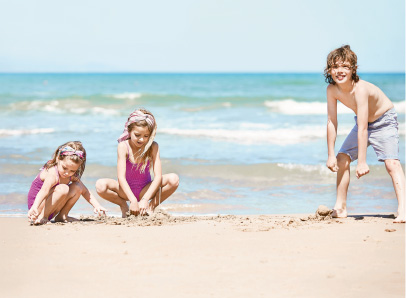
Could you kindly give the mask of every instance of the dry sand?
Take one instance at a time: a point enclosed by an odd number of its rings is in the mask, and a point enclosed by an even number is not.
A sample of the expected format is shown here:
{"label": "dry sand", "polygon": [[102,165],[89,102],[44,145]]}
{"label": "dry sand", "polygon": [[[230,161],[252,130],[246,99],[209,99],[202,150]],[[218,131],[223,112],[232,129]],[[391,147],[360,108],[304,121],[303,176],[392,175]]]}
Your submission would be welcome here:
{"label": "dry sand", "polygon": [[323,215],[287,215],[184,217],[175,217],[160,211],[148,217],[123,219],[83,217],[79,222],[63,224],[57,223],[40,226],[29,226],[25,218],[0,218],[0,224],[2,237],[0,246],[1,260],[0,297],[245,297],[405,297],[405,224],[392,224],[394,216],[389,214],[353,216],[346,219],[331,219],[328,212]]}

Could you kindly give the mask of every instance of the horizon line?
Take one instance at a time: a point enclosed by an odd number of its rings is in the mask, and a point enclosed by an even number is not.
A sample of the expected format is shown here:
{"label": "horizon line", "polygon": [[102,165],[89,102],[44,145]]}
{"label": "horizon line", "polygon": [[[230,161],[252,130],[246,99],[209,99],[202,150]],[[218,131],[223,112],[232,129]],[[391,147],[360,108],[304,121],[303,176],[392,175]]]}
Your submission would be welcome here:
{"label": "horizon line", "polygon": [[[23,72],[25,71],[8,72],[4,72],[0,71],[0,75],[7,74],[207,74],[211,75],[218,74],[317,74],[324,75],[324,72],[308,71],[209,71],[194,71],[190,72],[178,71],[180,72],[174,71],[124,71],[66,71],[48,71],[44,72],[40,71],[30,72],[32,71]],[[405,75],[406,71],[367,71],[363,72],[357,72],[360,74],[401,74]]]}

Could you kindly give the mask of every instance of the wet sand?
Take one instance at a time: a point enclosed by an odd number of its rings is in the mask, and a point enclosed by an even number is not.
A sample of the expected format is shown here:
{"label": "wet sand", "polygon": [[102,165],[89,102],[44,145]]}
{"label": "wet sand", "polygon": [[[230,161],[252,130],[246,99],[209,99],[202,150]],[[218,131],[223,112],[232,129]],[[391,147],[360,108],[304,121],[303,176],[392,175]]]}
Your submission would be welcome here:
{"label": "wet sand", "polygon": [[1,297],[40,297],[54,295],[61,297],[270,297],[405,297],[405,224],[392,224],[394,216],[390,214],[352,216],[347,219],[332,219],[328,216],[304,215],[215,216],[207,217],[174,217],[161,211],[151,216],[142,218],[108,218],[82,217],[80,222],[63,224],[55,223],[42,226],[29,226],[25,218],[0,218],[2,236],[0,248],[2,259],[0,286]]}

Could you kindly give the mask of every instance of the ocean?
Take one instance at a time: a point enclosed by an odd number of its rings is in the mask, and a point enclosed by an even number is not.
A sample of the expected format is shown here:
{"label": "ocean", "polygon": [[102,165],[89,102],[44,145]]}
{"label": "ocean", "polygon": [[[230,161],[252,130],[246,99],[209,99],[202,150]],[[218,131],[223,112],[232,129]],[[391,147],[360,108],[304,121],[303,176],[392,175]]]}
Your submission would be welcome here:
{"label": "ocean", "polygon": [[[276,214],[313,213],[321,203],[333,208],[335,200],[335,175],[324,166],[327,158],[326,135],[326,85],[322,74],[147,74],[0,74],[0,216],[26,216],[26,194],[40,167],[49,159],[56,148],[67,141],[81,140],[87,152],[87,163],[83,181],[96,197],[95,183],[98,178],[116,178],[116,155],[117,139],[129,114],[136,108],[143,107],[153,113],[159,126],[155,141],[159,144],[164,173],[177,172],[181,182],[176,193],[161,205],[172,214],[196,215],[209,214]],[[367,159],[371,173],[357,181],[353,167],[348,199],[349,213],[396,212],[397,203],[391,180],[382,163],[378,162],[372,148],[368,148]],[[401,164],[405,164],[405,74],[360,74],[361,78],[379,86],[394,103],[399,122]],[[339,104],[337,151],[354,124],[354,112]],[[91,214],[92,208],[82,197],[72,210],[72,214]],[[109,209],[109,215],[120,215],[119,208],[100,198],[100,202]]]}

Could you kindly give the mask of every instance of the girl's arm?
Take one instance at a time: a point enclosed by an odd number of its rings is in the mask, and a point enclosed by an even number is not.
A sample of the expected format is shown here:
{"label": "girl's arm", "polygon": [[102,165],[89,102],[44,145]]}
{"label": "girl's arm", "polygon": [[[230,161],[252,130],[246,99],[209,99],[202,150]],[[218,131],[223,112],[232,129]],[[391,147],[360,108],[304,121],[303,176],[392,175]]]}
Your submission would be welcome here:
{"label": "girl's arm", "polygon": [[43,206],[41,207],[42,202],[45,200],[53,186],[58,182],[58,178],[57,178],[55,173],[51,171],[46,170],[44,182],[40,190],[37,194],[33,204],[28,213],[28,217],[32,220],[36,220],[40,213],[41,213]]}
{"label": "girl's arm", "polygon": [[99,215],[103,214],[105,215],[107,211],[107,209],[106,209],[100,205],[100,204],[97,200],[84,184],[79,180],[77,182],[81,188],[82,190],[82,195],[94,208],[94,213],[96,213]]}
{"label": "girl's arm", "polygon": [[160,158],[159,151],[159,147],[157,143],[153,141],[152,148],[152,159],[153,166],[154,178],[150,186],[144,195],[141,199],[140,203],[141,205],[141,209],[144,210],[148,207],[145,203],[149,202],[149,200],[153,198],[159,188],[162,184],[162,171]]}
{"label": "girl's arm", "polygon": [[117,173],[119,185],[120,186],[130,202],[130,213],[133,214],[138,215],[139,211],[139,208],[137,199],[131,190],[126,179],[126,154],[127,150],[126,146],[124,142],[119,143],[119,144],[117,148]]}

